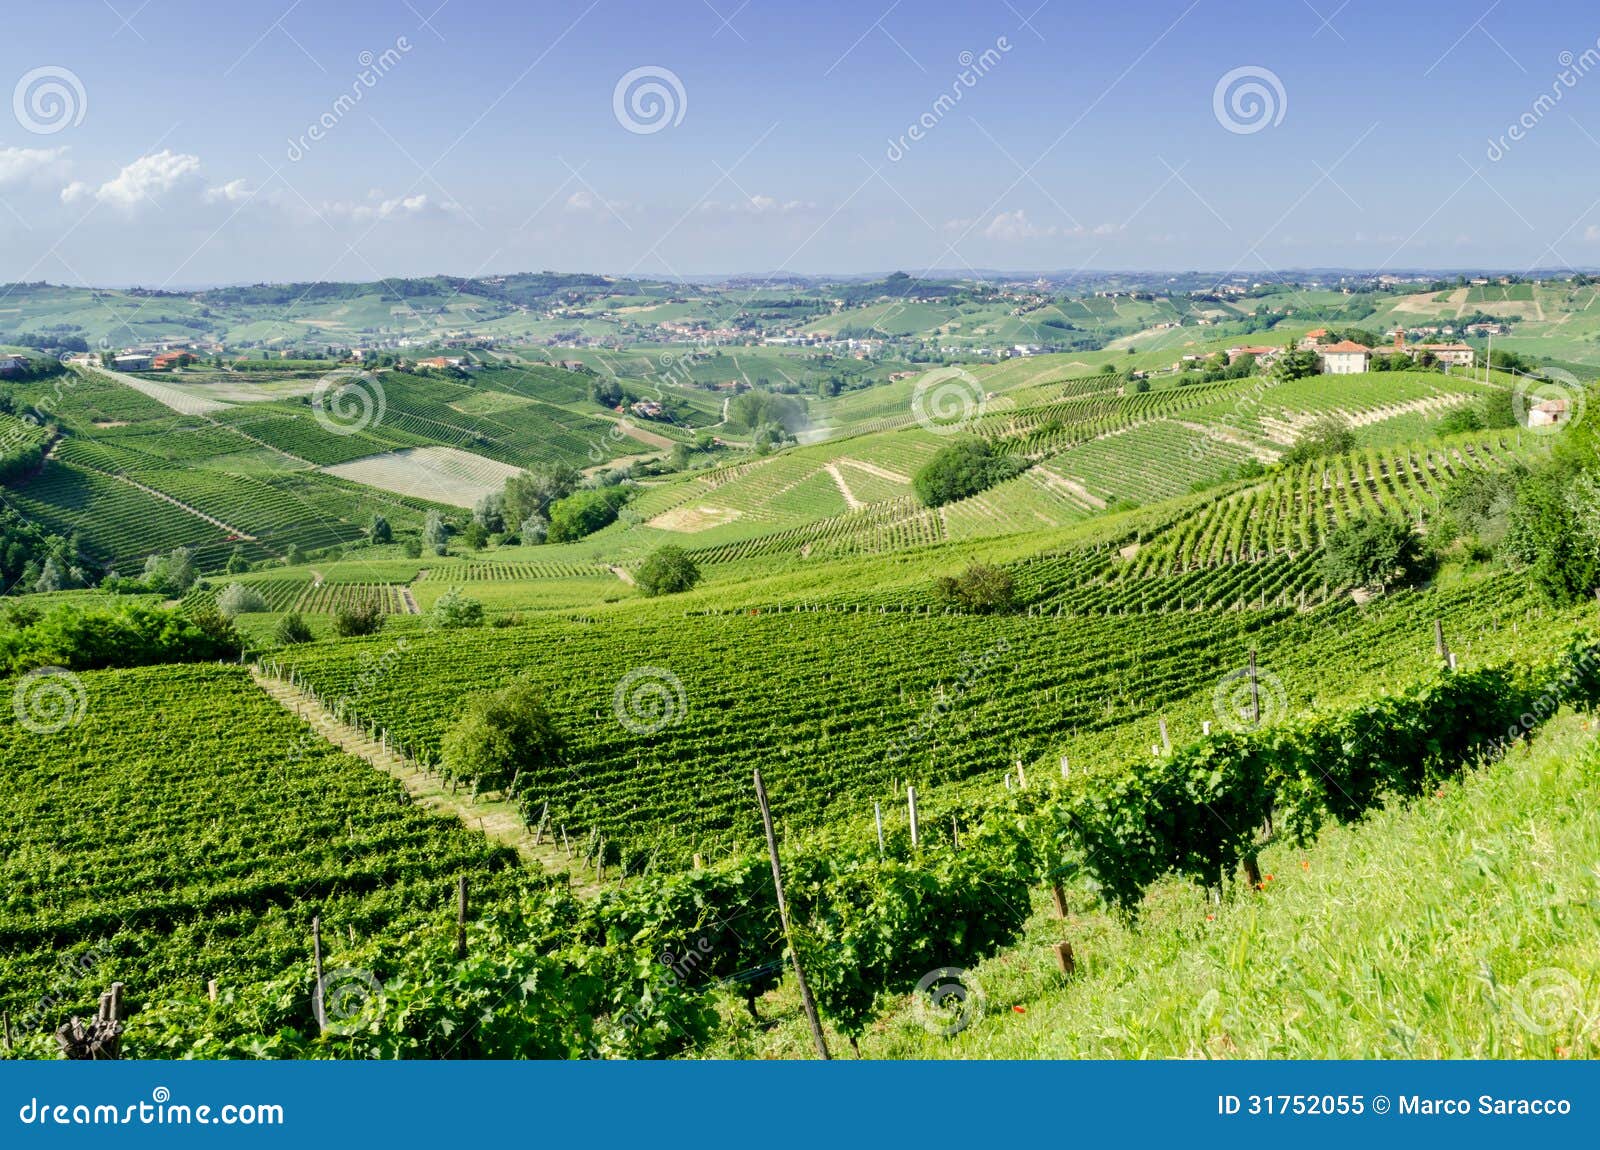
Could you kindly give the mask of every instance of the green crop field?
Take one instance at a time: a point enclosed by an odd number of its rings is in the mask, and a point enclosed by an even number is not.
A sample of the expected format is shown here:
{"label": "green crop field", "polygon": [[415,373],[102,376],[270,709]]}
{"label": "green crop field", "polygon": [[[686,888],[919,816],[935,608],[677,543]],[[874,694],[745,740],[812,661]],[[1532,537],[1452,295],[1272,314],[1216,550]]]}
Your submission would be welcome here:
{"label": "green crop field", "polygon": [[[142,340],[198,331],[237,350],[133,378],[39,356],[0,388],[0,678],[14,705],[0,709],[0,1003],[14,1024],[9,1056],[53,1057],[55,1027],[123,982],[126,1057],[791,1057],[811,1049],[787,953],[804,960],[826,1042],[874,1057],[1365,1057],[1596,1054],[1592,1035],[1562,1031],[1560,1044],[1504,1025],[1511,988],[1543,966],[1581,969],[1594,933],[1579,922],[1593,792],[1594,486],[1590,357],[1596,331],[1580,281],[1362,289],[1276,284],[1172,288],[891,280],[713,285],[542,275],[235,288],[154,296],[20,285],[0,334],[111,330],[91,309],[123,305]],[[1184,363],[1243,345],[1289,346],[1319,325],[1361,336],[1487,317],[1505,322],[1489,368],[1305,375],[1315,363]],[[947,966],[973,973],[991,1009],[954,1038],[930,1034],[917,979]],[[753,771],[769,795],[795,936],[781,934]],[[312,393],[327,369],[368,389],[356,418],[332,418]],[[319,1017],[315,953],[357,992],[334,1026]],[[668,981],[659,954],[704,943],[705,977]],[[1554,425],[1524,411],[1535,388],[1567,388]],[[457,882],[471,886],[458,958]],[[1079,955],[1067,978],[1051,950],[1063,940]],[[1408,892],[1402,869],[1439,889]],[[646,1000],[658,1024],[629,1023]]]}

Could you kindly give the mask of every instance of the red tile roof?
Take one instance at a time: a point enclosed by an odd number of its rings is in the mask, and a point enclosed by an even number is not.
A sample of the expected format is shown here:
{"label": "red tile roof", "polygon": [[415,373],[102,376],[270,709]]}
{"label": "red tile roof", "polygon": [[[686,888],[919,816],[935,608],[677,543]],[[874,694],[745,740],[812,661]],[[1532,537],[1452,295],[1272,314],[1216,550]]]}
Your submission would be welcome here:
{"label": "red tile roof", "polygon": [[1344,340],[1334,344],[1324,346],[1319,349],[1323,354],[1336,353],[1363,353],[1370,354],[1372,349],[1350,340]]}

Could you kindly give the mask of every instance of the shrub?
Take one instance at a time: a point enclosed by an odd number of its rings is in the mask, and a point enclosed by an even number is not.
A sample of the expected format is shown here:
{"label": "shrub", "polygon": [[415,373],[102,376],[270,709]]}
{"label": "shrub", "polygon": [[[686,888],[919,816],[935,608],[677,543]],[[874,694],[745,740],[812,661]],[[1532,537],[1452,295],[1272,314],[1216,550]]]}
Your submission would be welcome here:
{"label": "shrub", "polygon": [[441,743],[441,759],[446,773],[457,779],[476,779],[480,787],[508,789],[521,771],[529,773],[558,763],[563,741],[536,687],[520,680],[496,692],[480,694],[469,699],[464,713]]}
{"label": "shrub", "polygon": [[295,645],[311,641],[314,637],[308,625],[298,612],[290,612],[281,618],[274,629],[273,635],[274,641],[280,645]]}
{"label": "shrub", "polygon": [[41,666],[58,665],[74,671],[168,663],[195,662],[236,658],[243,644],[230,622],[209,607],[187,618],[169,610],[130,605],[113,610],[87,610],[63,604],[46,613],[24,608],[12,608],[0,630],[0,674],[19,673]]}
{"label": "shrub", "polygon": [[484,618],[484,609],[482,603],[464,595],[459,587],[451,587],[435,603],[430,613],[430,623],[437,628],[454,629],[480,626]]}
{"label": "shrub", "polygon": [[935,580],[935,595],[941,603],[967,613],[984,614],[1010,612],[1014,607],[1014,582],[1010,574],[1002,568],[983,564],[973,564],[957,577],[941,577]]}
{"label": "shrub", "polygon": [[233,582],[228,585],[217,597],[216,606],[221,615],[231,620],[242,614],[267,611],[268,606],[264,598],[256,588]]}
{"label": "shrub", "polygon": [[616,519],[618,510],[630,495],[626,488],[612,488],[581,490],[551,505],[548,535],[549,542],[565,542],[582,538],[608,525]]}
{"label": "shrub", "polygon": [[659,549],[647,558],[635,576],[637,585],[648,596],[678,593],[692,589],[700,580],[701,572],[688,553],[679,547],[670,545]]}
{"label": "shrub", "polygon": [[371,542],[375,544],[386,544],[391,542],[393,538],[392,528],[387,519],[379,513],[373,515],[368,531],[368,535]]}
{"label": "shrub", "polygon": [[1313,459],[1348,452],[1356,446],[1356,436],[1343,417],[1330,413],[1319,417],[1298,436],[1293,446],[1281,456],[1280,463],[1287,467],[1295,466]]}
{"label": "shrub", "polygon": [[385,622],[385,616],[376,602],[367,601],[339,609],[334,616],[333,627],[336,634],[342,637],[354,637],[374,634],[381,630]]}
{"label": "shrub", "polygon": [[981,439],[973,438],[957,442],[939,451],[913,478],[913,487],[919,499],[928,507],[935,507],[971,496],[1019,473],[1025,465],[1019,460],[997,454],[990,443]]}
{"label": "shrub", "polygon": [[1426,556],[1420,540],[1409,522],[1386,517],[1367,517],[1345,523],[1328,535],[1323,563],[1324,576],[1329,584],[1337,586],[1357,586],[1382,590],[1392,585],[1410,582],[1425,573]]}

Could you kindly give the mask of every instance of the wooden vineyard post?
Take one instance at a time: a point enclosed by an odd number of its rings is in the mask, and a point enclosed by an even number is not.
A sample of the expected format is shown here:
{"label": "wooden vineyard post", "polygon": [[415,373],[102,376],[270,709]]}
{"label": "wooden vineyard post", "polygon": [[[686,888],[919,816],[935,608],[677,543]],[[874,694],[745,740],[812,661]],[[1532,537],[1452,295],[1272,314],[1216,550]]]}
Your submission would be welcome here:
{"label": "wooden vineyard post", "polygon": [[466,875],[458,877],[457,900],[457,929],[456,954],[457,960],[464,960],[467,955],[466,926],[468,913],[468,879]]}
{"label": "wooden vineyard post", "polygon": [[1070,977],[1075,971],[1075,960],[1073,950],[1070,942],[1063,941],[1055,944],[1054,949],[1060,973],[1064,976]]}
{"label": "wooden vineyard post", "polygon": [[1060,756],[1060,772],[1062,780],[1067,780],[1070,775],[1069,757],[1065,755]]}
{"label": "wooden vineyard post", "polygon": [[875,800],[874,808],[878,847],[881,859],[885,853],[885,846],[881,808],[881,804]]}
{"label": "wooden vineyard post", "polygon": [[918,814],[916,800],[916,790],[913,785],[906,788],[908,807],[911,845],[915,848],[919,845],[919,831]]}
{"label": "wooden vineyard post", "polygon": [[1256,648],[1252,647],[1250,652],[1249,663],[1249,673],[1251,693],[1252,721],[1253,726],[1259,726],[1261,719],[1260,707],[1259,684],[1257,674],[1257,655]]}
{"label": "wooden vineyard post", "polygon": [[314,917],[312,921],[312,930],[315,982],[315,1017],[320,1033],[325,1035],[327,1031],[327,1021],[325,1007],[325,985],[320,942],[320,917]]}
{"label": "wooden vineyard post", "polygon": [[692,863],[693,869],[697,871],[703,869],[704,863],[701,853],[695,852],[692,857]]}
{"label": "wooden vineyard post", "polygon": [[1020,789],[1026,789],[1027,786],[1024,768],[1021,758],[1015,760],[1018,779],[1018,784]]}
{"label": "wooden vineyard post", "polygon": [[548,818],[549,811],[548,802],[545,801],[535,835],[534,845],[538,846],[542,844],[542,838]]}
{"label": "wooden vineyard post", "polygon": [[953,814],[951,819],[952,823],[952,839],[953,849],[959,850],[960,843],[957,817]]}
{"label": "wooden vineyard post", "polygon": [[218,979],[209,979],[207,985],[207,992],[209,1001],[214,1002],[218,1001],[219,987]]}
{"label": "wooden vineyard post", "polygon": [[824,1061],[831,1058],[825,1041],[815,1003],[804,977],[802,964],[794,940],[783,889],[780,860],[767,794],[759,770],[755,769],[753,777],[756,793],[763,819],[764,828],[772,869],[777,907],[796,978],[796,982],[819,1057]]}
{"label": "wooden vineyard post", "polygon": [[1159,720],[1160,732],[1164,753],[1170,754],[1172,750],[1172,745],[1167,722],[1165,716],[1161,716]]}
{"label": "wooden vineyard post", "polygon": [[0,1026],[3,1026],[3,1033],[4,1049],[8,1054],[12,1051],[13,1047],[12,1033],[9,1012],[0,1012]]}
{"label": "wooden vineyard post", "polygon": [[1447,650],[1442,625],[1442,619],[1436,617],[1434,621],[1434,638],[1437,656],[1443,661],[1447,658]]}
{"label": "wooden vineyard post", "polygon": [[1065,920],[1067,916],[1066,895],[1060,882],[1057,880],[1052,882],[1051,892],[1055,917],[1059,920]]}

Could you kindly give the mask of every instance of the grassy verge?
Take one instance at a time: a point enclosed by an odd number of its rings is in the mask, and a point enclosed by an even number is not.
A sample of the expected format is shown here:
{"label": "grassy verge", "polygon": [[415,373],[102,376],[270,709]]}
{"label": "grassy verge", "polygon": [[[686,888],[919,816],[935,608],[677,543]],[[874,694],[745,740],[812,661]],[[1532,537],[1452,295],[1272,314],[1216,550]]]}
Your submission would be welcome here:
{"label": "grassy verge", "polygon": [[[866,1058],[1062,1058],[1575,1058],[1600,1056],[1600,753],[1589,717],[1563,712],[1531,744],[1413,804],[1393,806],[1354,826],[1330,828],[1308,849],[1278,844],[1262,854],[1265,891],[1235,887],[1217,904],[1195,886],[1167,881],[1152,892],[1135,922],[1125,921],[1073,893],[1068,921],[1058,920],[1041,897],[1023,942],[963,975],[964,986],[981,988],[985,1007],[953,1038],[928,1032],[948,1023],[902,998],[860,1043]],[[765,1030],[731,1013],[725,1055],[807,1057],[809,1041],[786,988],[769,1003],[779,1022]],[[1070,939],[1079,965],[1070,981],[1058,974],[1052,945]]]}

